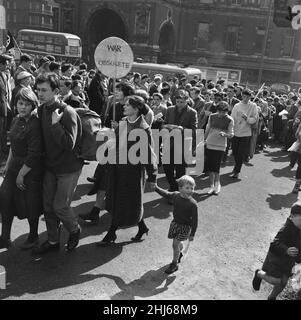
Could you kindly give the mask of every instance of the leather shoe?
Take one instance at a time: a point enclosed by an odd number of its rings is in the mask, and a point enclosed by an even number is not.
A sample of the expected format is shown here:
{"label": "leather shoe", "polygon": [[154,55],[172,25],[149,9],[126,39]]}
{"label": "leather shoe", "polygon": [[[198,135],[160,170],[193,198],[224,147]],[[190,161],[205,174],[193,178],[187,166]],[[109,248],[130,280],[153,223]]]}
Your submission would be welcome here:
{"label": "leather shoe", "polygon": [[262,279],[258,277],[258,273],[259,271],[258,268],[255,272],[254,277],[252,281],[252,285],[254,290],[257,291],[259,291],[262,280]]}
{"label": "leather shoe", "polygon": [[37,247],[33,248],[32,253],[33,255],[37,255],[44,254],[49,252],[53,252],[61,250],[60,249],[60,243],[50,244],[47,239],[44,243],[42,243],[40,247]]}
{"label": "leather shoe", "polygon": [[237,173],[233,173],[231,176],[232,178],[237,179],[239,178],[239,174]]}
{"label": "leather shoe", "polygon": [[167,274],[171,274],[177,271],[178,269],[178,265],[176,263],[172,262],[169,266],[164,272]]}
{"label": "leather shoe", "polygon": [[78,229],[77,232],[71,233],[69,234],[69,238],[67,244],[67,250],[70,251],[71,251],[76,248],[79,242],[80,235],[81,231],[81,229],[78,225]]}
{"label": "leather shoe", "polygon": [[212,195],[214,192],[214,186],[211,186],[207,193],[208,195]]}

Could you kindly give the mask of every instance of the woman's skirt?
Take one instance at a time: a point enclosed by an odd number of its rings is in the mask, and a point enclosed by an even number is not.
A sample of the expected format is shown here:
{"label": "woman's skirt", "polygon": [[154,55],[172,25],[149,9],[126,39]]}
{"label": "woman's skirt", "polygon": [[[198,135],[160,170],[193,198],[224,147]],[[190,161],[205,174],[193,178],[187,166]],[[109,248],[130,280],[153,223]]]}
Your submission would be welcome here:
{"label": "woman's skirt", "polygon": [[208,149],[207,147],[206,152],[206,169],[208,172],[212,172],[219,173],[222,159],[224,152],[224,151]]}
{"label": "woman's skirt", "polygon": [[8,170],[0,188],[0,208],[3,215],[17,216],[20,219],[24,219],[26,218],[30,220],[38,219],[38,217],[42,214],[43,210],[42,201],[42,175],[29,173],[25,176],[24,183],[26,185],[26,189],[23,191],[19,189],[16,185],[16,180],[18,173]]}

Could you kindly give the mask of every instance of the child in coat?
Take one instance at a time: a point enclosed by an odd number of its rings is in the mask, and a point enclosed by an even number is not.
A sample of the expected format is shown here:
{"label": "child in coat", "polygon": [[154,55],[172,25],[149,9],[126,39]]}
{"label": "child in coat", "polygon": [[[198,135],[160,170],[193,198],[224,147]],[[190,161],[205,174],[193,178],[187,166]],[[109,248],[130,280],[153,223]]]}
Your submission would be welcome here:
{"label": "child in coat", "polygon": [[291,209],[291,213],[285,224],[278,232],[272,243],[270,245],[269,250],[261,270],[256,270],[252,283],[254,290],[258,291],[260,288],[261,281],[264,280],[273,285],[274,287],[267,300],[276,300],[277,296],[282,292],[292,274],[292,269],[295,263],[301,263],[301,202],[294,204]]}

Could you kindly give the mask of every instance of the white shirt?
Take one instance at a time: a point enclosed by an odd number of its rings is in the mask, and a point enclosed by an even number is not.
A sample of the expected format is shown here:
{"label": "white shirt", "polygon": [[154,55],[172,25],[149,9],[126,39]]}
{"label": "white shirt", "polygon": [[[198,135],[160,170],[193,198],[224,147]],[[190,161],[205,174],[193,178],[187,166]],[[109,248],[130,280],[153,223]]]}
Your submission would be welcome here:
{"label": "white shirt", "polygon": [[[246,105],[242,102],[237,103],[233,108],[231,115],[234,120],[234,136],[239,137],[247,137],[252,135],[251,125],[256,123],[258,119],[258,114],[257,105],[254,103],[249,101]],[[247,115],[247,119],[246,120],[242,117],[243,113]]]}

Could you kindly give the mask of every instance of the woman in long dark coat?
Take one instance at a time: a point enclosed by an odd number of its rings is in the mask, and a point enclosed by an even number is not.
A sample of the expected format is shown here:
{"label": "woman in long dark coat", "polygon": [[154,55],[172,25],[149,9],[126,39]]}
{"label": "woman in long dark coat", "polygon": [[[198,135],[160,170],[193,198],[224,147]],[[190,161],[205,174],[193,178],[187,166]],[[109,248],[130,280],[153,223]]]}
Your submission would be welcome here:
{"label": "woman in long dark coat", "polygon": [[102,83],[102,79],[103,75],[98,71],[95,75],[91,82],[87,94],[88,92],[88,97],[90,102],[89,104],[89,108],[94,111],[100,115],[102,114],[106,99],[105,94],[105,90]]}
{"label": "woman in long dark coat", "polygon": [[281,111],[285,109],[285,108],[280,102],[278,97],[275,97],[274,102],[274,104],[273,104],[276,109],[276,113],[274,114],[273,121],[273,126],[274,140],[277,141],[281,142],[282,138],[281,135],[283,128],[283,126],[282,117],[278,115]]}
{"label": "woman in long dark coat", "polygon": [[27,218],[30,230],[28,238],[21,247],[23,249],[30,249],[38,243],[38,229],[39,217],[42,212],[42,180],[43,170],[42,157],[43,153],[42,134],[39,119],[31,112],[38,106],[38,101],[33,91],[28,88],[22,88],[16,96],[16,103],[18,114],[14,119],[11,126],[9,135],[11,146],[9,155],[5,169],[5,176],[0,189],[0,199],[2,218],[2,233],[0,239],[0,248],[8,248],[11,244],[10,236],[13,219],[15,215],[22,219]]}
{"label": "woman in long dark coat", "polygon": [[[142,115],[147,113],[144,101],[141,97],[135,96],[131,96],[127,101],[124,107],[124,111],[125,119],[118,126],[115,131],[116,135],[116,164],[109,164],[108,169],[108,184],[106,192],[106,209],[112,216],[111,227],[103,240],[97,243],[98,246],[104,246],[108,245],[116,240],[116,230],[121,227],[128,227],[138,225],[139,229],[137,235],[131,240],[136,241],[141,240],[142,236],[149,230],[145,224],[143,218],[143,196],[146,179],[145,172],[147,172],[148,180],[153,188],[154,184],[155,186],[157,170],[156,156],[154,154],[152,147],[152,137],[150,127],[145,121]],[[133,165],[128,156],[128,150],[138,141],[128,141],[128,134],[135,129],[143,129],[148,140],[147,153],[147,159],[146,164],[139,162]],[[126,164],[119,164],[120,155],[119,142],[119,137],[124,137],[127,141],[127,145],[124,150],[128,160]],[[122,148],[126,144],[122,144],[121,147]]]}

